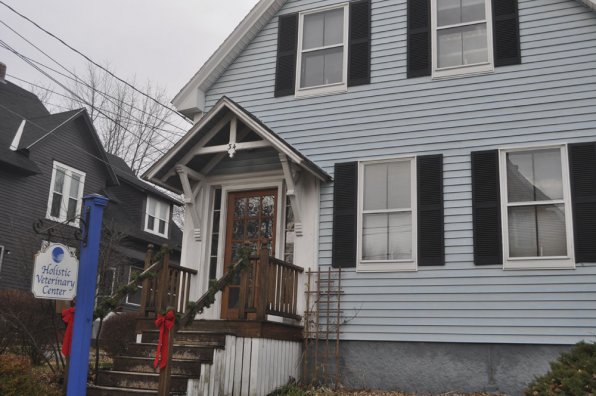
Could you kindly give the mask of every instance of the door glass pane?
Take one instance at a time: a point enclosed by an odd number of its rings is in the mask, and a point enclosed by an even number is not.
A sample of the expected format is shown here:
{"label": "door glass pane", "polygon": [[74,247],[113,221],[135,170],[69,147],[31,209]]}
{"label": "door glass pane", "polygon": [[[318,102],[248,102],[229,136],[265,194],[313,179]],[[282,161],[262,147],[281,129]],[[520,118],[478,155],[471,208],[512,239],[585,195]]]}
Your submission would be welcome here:
{"label": "door glass pane", "polygon": [[559,149],[548,149],[523,152],[515,152],[507,154],[507,184],[508,198],[509,202],[522,202],[552,200],[563,198],[562,174],[561,159],[561,153]]}
{"label": "door glass pane", "polygon": [[246,212],[246,207],[247,201],[246,197],[241,199],[237,199],[234,206],[235,208],[234,216],[237,217],[243,217]]}
{"label": "door glass pane", "polygon": [[264,196],[262,200],[263,211],[263,215],[266,216],[273,216],[274,212],[274,196]]}
{"label": "door glass pane", "polygon": [[444,29],[438,31],[438,67],[442,68],[487,62],[488,58],[486,23],[482,23],[474,25]]}
{"label": "door glass pane", "polygon": [[437,0],[437,16],[438,26],[445,26],[484,20],[485,18],[485,0]]}
{"label": "door glass pane", "polygon": [[304,18],[303,31],[303,50],[343,43],[343,8],[319,13],[306,15]]}
{"label": "door glass pane", "polygon": [[391,260],[412,259],[412,225],[410,212],[400,212],[402,213],[365,214],[363,217],[363,228],[362,235],[363,239],[362,254],[362,260]]}
{"label": "door glass pane", "polygon": [[237,287],[229,287],[228,304],[228,308],[238,308],[239,304],[239,299],[240,289]]}
{"label": "door glass pane", "polygon": [[411,193],[410,189],[411,183],[411,176],[410,161],[402,161],[387,163],[366,165],[364,168],[364,210],[395,209],[405,209],[410,208],[411,202]]}
{"label": "door glass pane", "polygon": [[343,78],[343,47],[337,47],[324,50],[315,51],[302,54],[301,79],[301,88],[310,87],[338,83],[342,82]]}
{"label": "door glass pane", "polygon": [[258,216],[260,209],[261,206],[260,201],[260,197],[250,197],[248,201],[248,215],[252,217]]}
{"label": "door glass pane", "polygon": [[567,256],[565,220],[564,205],[559,205],[544,205],[513,207],[508,207],[509,233],[509,243],[510,257],[531,257],[554,256]]}

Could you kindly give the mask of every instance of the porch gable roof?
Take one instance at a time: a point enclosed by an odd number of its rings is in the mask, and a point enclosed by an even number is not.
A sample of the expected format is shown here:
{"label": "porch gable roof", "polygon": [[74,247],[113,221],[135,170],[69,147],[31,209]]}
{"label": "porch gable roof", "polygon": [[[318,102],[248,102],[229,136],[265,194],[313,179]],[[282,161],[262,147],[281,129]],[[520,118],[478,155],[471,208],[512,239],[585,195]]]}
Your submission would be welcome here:
{"label": "porch gable roof", "polygon": [[[235,118],[248,128],[251,132],[259,136],[263,140],[258,142],[252,141],[236,141],[237,146],[253,144],[259,147],[271,147],[279,153],[284,155],[295,164],[313,175],[323,182],[327,182],[332,180],[331,176],[274,132],[254,115],[228,97],[223,96],[201,120],[193,126],[185,136],[181,139],[143,175],[144,179],[178,193],[182,192],[180,188],[168,182],[169,178],[176,175],[176,166],[190,162],[191,151],[202,147],[208,152],[210,148],[204,146],[220,132],[217,128],[221,127],[231,120]],[[213,147],[213,152],[222,145]]]}

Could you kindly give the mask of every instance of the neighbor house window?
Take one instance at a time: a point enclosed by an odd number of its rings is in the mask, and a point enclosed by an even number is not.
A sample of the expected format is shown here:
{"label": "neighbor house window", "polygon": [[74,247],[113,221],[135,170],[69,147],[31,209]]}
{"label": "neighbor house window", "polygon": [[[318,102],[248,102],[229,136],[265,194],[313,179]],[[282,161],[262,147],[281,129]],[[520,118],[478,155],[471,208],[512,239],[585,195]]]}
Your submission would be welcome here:
{"label": "neighbor house window", "polygon": [[349,8],[346,4],[339,7],[330,8],[299,14],[298,53],[296,83],[296,96],[305,96],[347,90],[348,28],[348,20]]}
{"label": "neighbor house window", "polygon": [[432,52],[433,77],[447,77],[456,75],[488,72],[494,70],[492,35],[491,0],[431,0]]}
{"label": "neighbor house window", "polygon": [[62,222],[67,222],[78,227],[79,221],[78,217],[81,211],[85,177],[85,173],[58,162],[54,161],[47,212],[46,217],[52,220]]}
{"label": "neighbor house window", "polygon": [[158,200],[152,197],[148,197],[147,199],[145,223],[145,231],[165,237],[167,237],[170,212],[170,205],[164,201]]}
{"label": "neighbor house window", "polygon": [[501,193],[501,207],[503,230],[504,268],[525,268],[574,267],[572,239],[570,192],[566,148],[561,146],[535,149],[501,150],[500,155]]}
{"label": "neighbor house window", "polygon": [[358,191],[358,242],[358,271],[411,270],[416,270],[416,162],[412,159],[400,159],[389,161],[363,162],[359,164]]}
{"label": "neighbor house window", "polygon": [[[142,286],[143,282],[137,282],[137,290],[133,293],[128,293],[126,299],[126,303],[135,306],[139,306],[141,302],[142,290]],[[128,281],[129,284],[135,276],[137,276],[143,272],[143,269],[138,267],[130,266],[129,268]]]}

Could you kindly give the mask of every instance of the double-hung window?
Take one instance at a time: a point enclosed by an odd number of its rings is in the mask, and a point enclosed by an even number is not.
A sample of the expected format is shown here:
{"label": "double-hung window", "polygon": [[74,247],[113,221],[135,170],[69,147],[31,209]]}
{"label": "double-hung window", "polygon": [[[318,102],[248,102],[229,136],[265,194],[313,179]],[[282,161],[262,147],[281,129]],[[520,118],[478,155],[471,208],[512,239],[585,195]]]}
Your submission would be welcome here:
{"label": "double-hung window", "polygon": [[416,221],[417,217],[416,186],[416,162],[413,158],[386,161],[359,162],[358,188],[358,254],[357,267],[358,271],[379,271],[416,270],[416,238],[417,232]]}
{"label": "double-hung window", "polygon": [[170,212],[170,205],[163,201],[148,196],[147,200],[145,222],[145,231],[167,238]]}
{"label": "double-hung window", "polygon": [[503,238],[504,268],[574,268],[571,202],[567,153],[564,146],[542,148],[507,150],[500,150],[501,200]]}
{"label": "double-hung window", "polygon": [[85,177],[85,173],[58,162],[54,161],[48,205],[46,217],[52,220],[62,222],[66,221],[70,224],[78,226],[79,222],[78,216],[81,211]]}
{"label": "double-hung window", "polygon": [[491,0],[431,0],[432,52],[432,75],[437,78],[458,75],[490,72],[494,70],[492,35],[492,19]]}
{"label": "double-hung window", "polygon": [[296,96],[307,96],[347,90],[348,37],[349,11],[348,3],[341,6],[302,13],[299,16],[298,48],[296,75]]}

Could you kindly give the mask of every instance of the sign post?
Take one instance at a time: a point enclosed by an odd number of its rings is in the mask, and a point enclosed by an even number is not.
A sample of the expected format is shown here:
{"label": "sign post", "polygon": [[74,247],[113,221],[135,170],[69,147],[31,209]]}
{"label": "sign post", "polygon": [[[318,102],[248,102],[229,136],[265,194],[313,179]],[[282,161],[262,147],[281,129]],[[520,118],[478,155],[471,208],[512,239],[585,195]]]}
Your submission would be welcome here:
{"label": "sign post", "polygon": [[83,239],[81,244],[79,274],[78,274],[76,310],[73,329],[72,348],[68,373],[67,396],[86,396],[87,379],[89,364],[89,355],[93,318],[100,242],[103,211],[108,202],[107,198],[97,194],[84,196],[83,218],[84,222]]}

